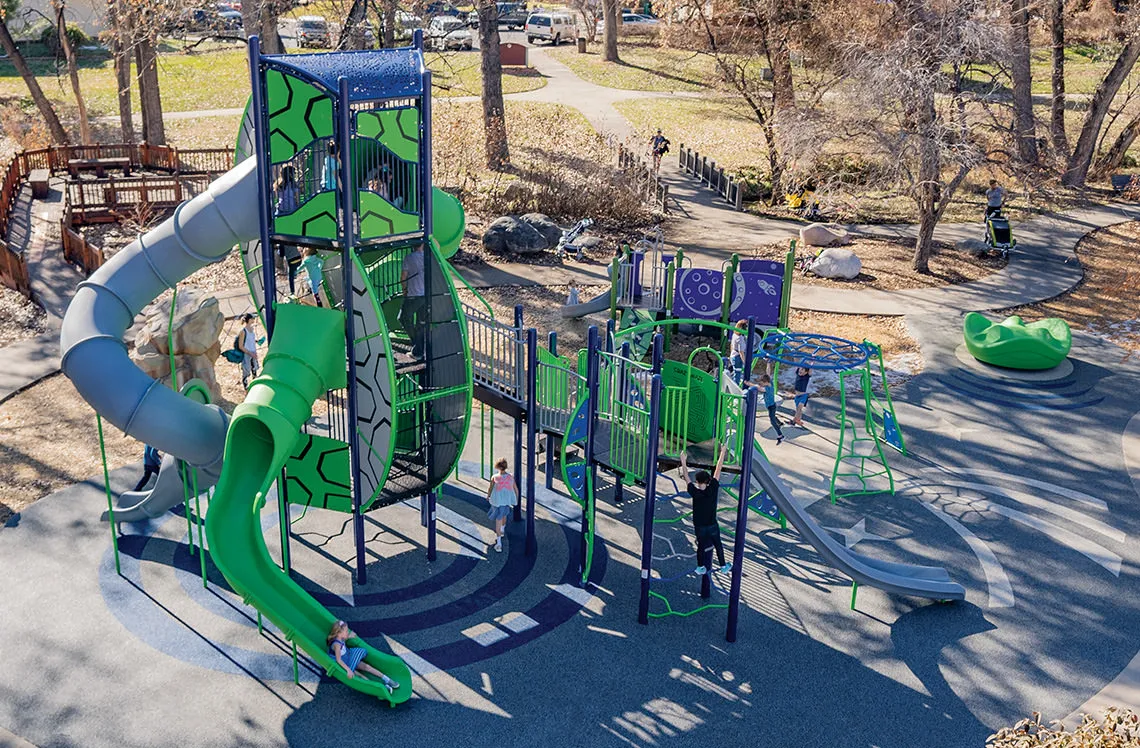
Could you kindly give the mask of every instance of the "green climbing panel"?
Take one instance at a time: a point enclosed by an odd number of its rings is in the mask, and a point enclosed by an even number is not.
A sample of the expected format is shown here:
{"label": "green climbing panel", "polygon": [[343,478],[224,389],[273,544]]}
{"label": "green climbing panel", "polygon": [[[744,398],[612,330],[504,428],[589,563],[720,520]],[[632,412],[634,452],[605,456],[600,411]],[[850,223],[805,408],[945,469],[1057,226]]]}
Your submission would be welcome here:
{"label": "green climbing panel", "polygon": [[325,436],[310,434],[301,434],[285,466],[287,478],[287,496],[290,503],[345,512],[352,512],[352,497],[350,481],[350,457],[348,444]]}

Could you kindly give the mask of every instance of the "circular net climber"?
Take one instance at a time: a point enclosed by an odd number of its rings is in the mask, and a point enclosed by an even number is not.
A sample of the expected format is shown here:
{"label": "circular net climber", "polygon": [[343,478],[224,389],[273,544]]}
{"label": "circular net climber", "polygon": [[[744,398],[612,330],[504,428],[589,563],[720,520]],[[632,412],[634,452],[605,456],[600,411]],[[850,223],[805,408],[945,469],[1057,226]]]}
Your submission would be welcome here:
{"label": "circular net climber", "polygon": [[772,330],[762,340],[757,354],[786,366],[803,367],[824,371],[841,371],[853,369],[864,365],[869,356],[869,350],[864,345],[838,337],[814,333],[782,332]]}

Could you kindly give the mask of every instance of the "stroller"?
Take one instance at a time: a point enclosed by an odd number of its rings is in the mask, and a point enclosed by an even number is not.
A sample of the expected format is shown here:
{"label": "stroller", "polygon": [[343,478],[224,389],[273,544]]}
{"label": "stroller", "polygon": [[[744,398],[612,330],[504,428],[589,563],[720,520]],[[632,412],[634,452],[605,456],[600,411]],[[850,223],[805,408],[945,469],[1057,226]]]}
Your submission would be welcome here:
{"label": "stroller", "polygon": [[991,250],[997,251],[1002,258],[1007,258],[1010,250],[1016,246],[1016,241],[1013,237],[1009,221],[999,210],[987,210],[985,219],[986,229],[985,244]]}
{"label": "stroller", "polygon": [[592,219],[587,218],[581,220],[568,230],[563,230],[562,235],[558,243],[556,252],[559,259],[564,259],[568,253],[574,252],[576,261],[583,261],[582,251],[583,247],[575,243],[579,236],[595,223]]}

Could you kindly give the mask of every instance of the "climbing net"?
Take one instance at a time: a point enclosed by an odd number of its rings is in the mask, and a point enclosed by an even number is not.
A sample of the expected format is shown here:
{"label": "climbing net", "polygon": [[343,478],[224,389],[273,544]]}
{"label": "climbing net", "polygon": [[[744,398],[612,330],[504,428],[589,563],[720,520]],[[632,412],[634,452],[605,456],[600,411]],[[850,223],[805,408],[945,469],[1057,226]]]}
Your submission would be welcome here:
{"label": "climbing net", "polygon": [[863,344],[837,337],[814,333],[784,332],[772,330],[762,339],[758,353],[766,358],[787,366],[808,368],[825,371],[845,371],[863,366],[871,353]]}

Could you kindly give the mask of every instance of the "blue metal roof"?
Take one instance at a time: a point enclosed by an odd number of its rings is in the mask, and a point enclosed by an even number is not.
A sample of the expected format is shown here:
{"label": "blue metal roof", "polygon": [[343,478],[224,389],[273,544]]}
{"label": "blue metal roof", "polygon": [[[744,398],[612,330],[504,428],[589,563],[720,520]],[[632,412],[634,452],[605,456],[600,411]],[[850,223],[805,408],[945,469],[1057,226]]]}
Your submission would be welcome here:
{"label": "blue metal roof", "polygon": [[262,58],[276,68],[295,71],[323,86],[335,96],[338,89],[338,78],[348,78],[350,101],[357,101],[411,97],[423,95],[421,73],[423,69],[422,52],[413,47],[372,50],[361,50],[274,56],[266,56]]}

